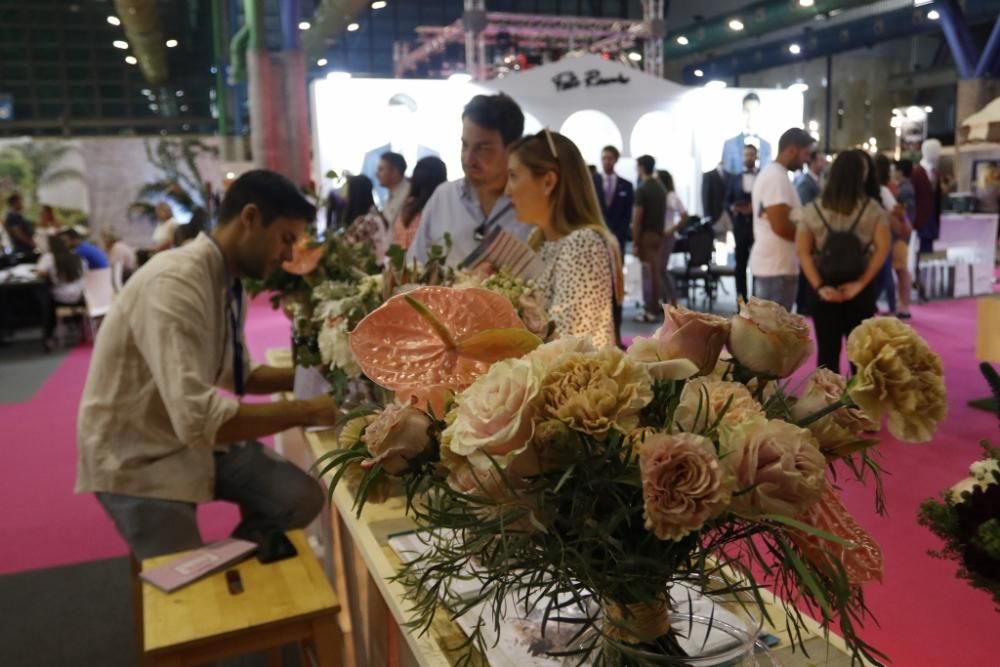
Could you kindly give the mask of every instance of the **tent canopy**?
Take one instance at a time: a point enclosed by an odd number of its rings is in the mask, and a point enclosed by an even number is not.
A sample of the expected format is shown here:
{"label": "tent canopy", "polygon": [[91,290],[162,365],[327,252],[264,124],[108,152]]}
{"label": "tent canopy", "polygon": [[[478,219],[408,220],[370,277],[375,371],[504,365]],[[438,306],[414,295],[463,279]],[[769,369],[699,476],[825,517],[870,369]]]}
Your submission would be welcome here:
{"label": "tent canopy", "polygon": [[1000,142],[1000,96],[977,112],[965,119],[960,128],[960,139],[963,143],[982,142]]}

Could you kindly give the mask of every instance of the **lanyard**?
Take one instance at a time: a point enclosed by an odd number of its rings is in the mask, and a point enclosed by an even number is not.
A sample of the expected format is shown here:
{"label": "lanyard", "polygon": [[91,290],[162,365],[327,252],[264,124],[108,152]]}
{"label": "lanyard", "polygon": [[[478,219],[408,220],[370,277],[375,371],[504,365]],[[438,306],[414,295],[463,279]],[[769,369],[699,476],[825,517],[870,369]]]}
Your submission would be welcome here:
{"label": "lanyard", "polygon": [[476,227],[474,236],[476,241],[482,241],[486,236],[491,226],[493,225],[512,208],[512,203],[508,203],[496,213],[490,217],[485,219],[480,225]]}
{"label": "lanyard", "polygon": [[233,381],[235,393],[239,396],[244,396],[244,378],[243,347],[242,338],[240,334],[240,323],[242,316],[242,307],[243,303],[242,296],[243,290],[241,282],[236,278],[227,292],[229,305],[227,309],[229,317],[233,346]]}

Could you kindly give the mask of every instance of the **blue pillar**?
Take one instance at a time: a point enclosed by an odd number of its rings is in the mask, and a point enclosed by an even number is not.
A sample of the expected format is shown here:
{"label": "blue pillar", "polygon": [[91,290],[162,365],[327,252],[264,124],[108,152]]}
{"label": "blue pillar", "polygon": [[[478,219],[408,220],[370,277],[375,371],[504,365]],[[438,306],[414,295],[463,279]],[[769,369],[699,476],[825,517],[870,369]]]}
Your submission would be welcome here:
{"label": "blue pillar", "polygon": [[995,75],[1000,68],[1000,17],[995,22],[988,40],[979,60],[975,73],[975,78],[988,78],[991,74]]}
{"label": "blue pillar", "polygon": [[939,11],[941,27],[954,58],[960,79],[972,79],[976,73],[977,53],[963,13],[956,0],[940,0],[933,5]]}
{"label": "blue pillar", "polygon": [[300,0],[282,0],[280,4],[282,31],[282,50],[288,51],[298,49],[300,44],[300,38],[298,25],[300,21]]}

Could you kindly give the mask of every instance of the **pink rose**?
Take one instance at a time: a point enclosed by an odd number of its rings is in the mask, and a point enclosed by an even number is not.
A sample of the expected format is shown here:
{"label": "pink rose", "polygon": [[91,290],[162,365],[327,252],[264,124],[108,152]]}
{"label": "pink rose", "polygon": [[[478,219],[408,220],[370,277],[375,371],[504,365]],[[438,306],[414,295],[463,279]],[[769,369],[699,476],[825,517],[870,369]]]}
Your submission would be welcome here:
{"label": "pink rose", "polygon": [[765,514],[779,514],[787,516],[798,516],[819,500],[825,487],[825,460],[813,435],[807,430],[780,420],[767,420],[762,417],[753,417],[732,428],[723,430],[720,434],[724,465],[731,471],[736,481],[736,494],[733,498],[733,510],[749,516]]}
{"label": "pink rose", "polygon": [[365,430],[362,440],[374,457],[362,463],[367,469],[379,463],[391,475],[399,476],[408,471],[411,461],[418,458],[428,450],[432,443],[431,429],[432,421],[426,413],[409,405],[389,404]]}
{"label": "pink rose", "polygon": [[664,305],[664,325],[656,332],[661,360],[687,359],[698,367],[700,375],[710,373],[714,368],[721,352],[727,341],[730,333],[730,322],[724,318],[710,314],[693,311],[680,306]]}
{"label": "pink rose", "polygon": [[528,330],[540,337],[544,337],[548,333],[549,319],[544,307],[542,300],[538,295],[533,294],[526,296],[522,296],[519,302],[519,315],[524,323]]}
{"label": "pink rose", "polygon": [[656,433],[645,438],[639,446],[639,460],[643,492],[645,527],[662,540],[678,540],[699,529],[708,521],[720,515],[729,505],[731,494],[730,479],[718,459],[713,443],[705,437],[687,433],[671,435]]}
{"label": "pink rose", "polygon": [[[847,456],[864,447],[865,437],[862,433],[879,430],[879,424],[870,417],[860,408],[851,408],[843,407],[806,426],[816,438],[823,452],[832,457]],[[817,413],[840,400],[845,393],[847,384],[846,378],[825,368],[820,368],[811,376],[803,394],[793,406],[790,413],[794,420],[800,421]]]}

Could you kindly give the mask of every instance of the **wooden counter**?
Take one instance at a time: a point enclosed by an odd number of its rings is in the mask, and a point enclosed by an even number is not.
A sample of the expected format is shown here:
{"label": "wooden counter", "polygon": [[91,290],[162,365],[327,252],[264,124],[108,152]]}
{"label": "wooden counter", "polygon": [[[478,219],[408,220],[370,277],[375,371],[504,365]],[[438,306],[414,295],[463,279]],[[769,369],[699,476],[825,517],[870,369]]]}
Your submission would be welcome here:
{"label": "wooden counter", "polygon": [[[367,504],[359,517],[354,509],[353,497],[346,484],[342,484],[335,490],[322,533],[337,593],[342,602],[345,616],[340,619],[348,649],[354,651],[354,664],[371,666],[390,665],[432,667],[451,667],[458,657],[446,648],[459,645],[466,636],[443,612],[426,635],[418,636],[404,628],[410,619],[404,586],[389,581],[401,563],[387,542],[390,535],[413,530],[416,524],[405,514],[403,498],[393,498],[381,505]],[[767,630],[782,641],[772,652],[784,667],[849,667],[850,661],[842,639],[832,633],[827,641],[819,624],[808,618],[803,632],[810,657],[806,657],[801,650],[792,651],[792,644],[783,623],[784,612],[771,596],[768,612],[781,628],[767,626]],[[282,452],[302,452],[313,461],[337,447],[334,431],[306,432],[302,429],[294,429],[279,435]],[[287,351],[272,351],[268,356],[269,363],[277,364],[288,359]]]}

